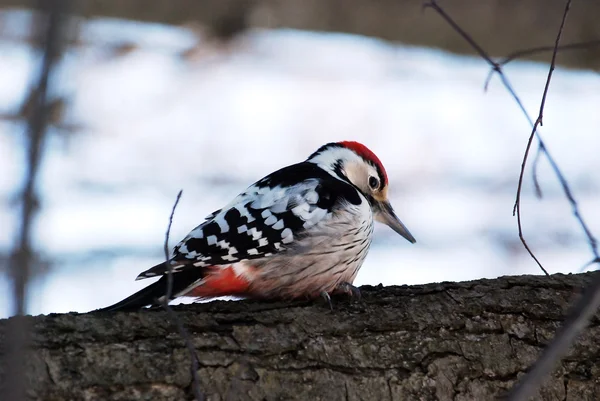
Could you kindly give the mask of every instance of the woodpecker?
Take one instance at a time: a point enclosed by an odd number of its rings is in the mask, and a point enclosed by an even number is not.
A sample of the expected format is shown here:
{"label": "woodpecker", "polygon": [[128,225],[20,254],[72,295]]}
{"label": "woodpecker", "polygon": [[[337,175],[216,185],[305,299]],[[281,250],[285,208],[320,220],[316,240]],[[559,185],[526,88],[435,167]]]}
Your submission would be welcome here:
{"label": "woodpecker", "polygon": [[388,199],[388,178],[385,168],[377,156],[363,144],[352,141],[343,141],[323,145],[302,162],[285,167],[266,176],[249,187],[224,207],[212,213],[175,246],[172,258],[139,274],[137,280],[160,276],[158,281],[102,311],[133,310],[163,302],[167,287],[169,266],[172,270],[172,299],[182,296],[194,297],[202,299],[224,296],[266,299],[329,298],[330,293],[339,292],[354,293],[358,291],[352,284],[368,252],[373,236],[374,220],[384,223],[413,244],[416,240],[396,215]]}

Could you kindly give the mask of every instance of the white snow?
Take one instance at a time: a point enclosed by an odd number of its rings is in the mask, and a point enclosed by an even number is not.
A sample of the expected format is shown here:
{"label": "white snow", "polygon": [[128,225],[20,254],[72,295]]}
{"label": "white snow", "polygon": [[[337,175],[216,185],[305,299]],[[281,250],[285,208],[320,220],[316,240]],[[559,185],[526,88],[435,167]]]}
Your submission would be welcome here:
{"label": "white snow", "polygon": [[[58,82],[74,94],[70,115],[86,129],[67,140],[53,135],[48,143],[40,183],[43,209],[36,225],[35,242],[43,256],[55,261],[51,271],[31,284],[30,314],[89,310],[114,302],[147,284],[133,281],[137,273],[161,261],[163,236],[171,206],[179,189],[185,190],[175,216],[171,239],[172,246],[211,212],[221,207],[251,183],[279,167],[303,160],[324,142],[347,139],[362,141],[375,151],[385,164],[391,183],[390,196],[398,214],[417,239],[413,246],[382,225],[376,229],[376,240],[355,283],[360,284],[405,284],[476,279],[510,274],[541,273],[520,244],[512,211],[520,163],[531,127],[495,77],[486,94],[482,86],[489,69],[482,60],[429,49],[407,47],[354,36],[291,31],[256,31],[244,36],[233,53],[214,52],[202,60],[184,62],[177,55],[195,40],[184,29],[101,20],[85,25],[84,39],[109,44],[124,39],[140,45],[135,51],[116,59],[105,56],[97,47],[69,52]],[[547,101],[542,135],[568,178],[592,231],[600,236],[600,156],[600,76],[591,72],[556,68]],[[540,201],[533,196],[529,169],[523,193],[523,225],[530,245],[550,272],[577,272],[592,257],[589,248],[545,159],[540,161],[539,177],[545,197]],[[0,227],[0,252],[8,252],[15,234],[13,199],[23,170],[22,140],[23,125],[0,122]],[[14,110],[25,92],[35,57],[24,48],[0,41],[0,110]],[[507,68],[508,76],[529,111],[537,114],[548,65],[516,61]],[[0,318],[11,314],[6,277],[0,279]]]}

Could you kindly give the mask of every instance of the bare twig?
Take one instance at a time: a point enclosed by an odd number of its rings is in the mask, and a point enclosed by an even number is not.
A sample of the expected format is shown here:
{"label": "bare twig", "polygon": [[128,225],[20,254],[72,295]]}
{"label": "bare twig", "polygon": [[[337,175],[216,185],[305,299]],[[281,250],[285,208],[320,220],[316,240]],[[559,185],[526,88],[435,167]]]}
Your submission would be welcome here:
{"label": "bare twig", "polygon": [[167,277],[167,290],[165,296],[165,302],[168,304],[171,299],[172,294],[173,282],[173,270],[170,256],[169,245],[169,237],[175,211],[178,204],[182,195],[182,189],[178,193],[170,215],[167,230],[165,234],[164,249],[164,253],[167,266],[168,270]]}
{"label": "bare twig", "polygon": [[[600,40],[592,40],[590,41],[580,42],[557,46],[543,46],[526,49],[514,52],[496,63],[497,65],[502,67],[511,62],[517,59],[526,57],[546,52],[555,52],[553,51],[561,52],[567,50],[578,50],[589,49],[595,47],[600,47]],[[493,75],[496,71],[496,69],[492,68],[489,73],[485,81],[484,88],[487,90],[490,81]]]}
{"label": "bare twig", "polygon": [[[552,51],[552,58],[537,119],[533,123],[500,67],[516,57],[508,58],[502,63],[494,62],[472,38],[460,28],[438,4],[435,0],[431,0],[426,6],[434,9],[490,64],[492,71],[498,73],[504,85],[525,115],[532,127],[522,162],[513,214],[516,212],[519,230],[519,236],[525,247],[541,268],[546,272],[529,249],[522,233],[520,207],[520,198],[525,167],[534,136],[538,138],[539,146],[536,156],[536,163],[541,154],[545,155],[560,183],[564,192],[572,207],[573,213],[586,235],[594,256],[593,260],[589,264],[600,262],[600,258],[597,250],[597,241],[588,228],[580,213],[576,202],[565,178],[546,146],[537,130],[538,125],[543,125],[543,112],[549,86],[555,66],[556,55],[560,47],[559,44],[572,0],[567,0],[565,6],[560,27]],[[600,305],[600,274],[597,273],[579,301],[572,309],[564,323],[554,339],[545,349],[542,355],[536,362],[531,370],[525,377],[511,392],[508,399],[512,401],[523,401],[529,398],[539,386],[544,378],[569,348],[577,336],[586,326],[588,321]],[[541,194],[534,166],[534,182],[537,194]],[[522,51],[518,56],[525,55]]]}
{"label": "bare twig", "polygon": [[600,46],[600,40],[592,40],[590,41],[580,42],[557,46],[556,45],[550,46],[544,46],[527,49],[514,52],[509,55],[500,61],[499,64],[503,66],[514,60],[544,52],[552,52],[556,55],[556,52],[560,52],[566,50],[580,50],[587,49]]}
{"label": "bare twig", "polygon": [[[521,218],[521,197],[524,174],[527,161],[533,138],[538,135],[539,148],[537,153],[536,160],[541,153],[545,153],[550,163],[554,166],[555,172],[561,183],[564,182],[563,188],[567,197],[575,203],[575,208],[578,208],[572,196],[569,188],[560,170],[548,152],[542,139],[537,132],[538,126],[543,126],[543,113],[551,80],[555,67],[556,57],[565,22],[571,5],[571,0],[567,0],[564,12],[555,42],[553,53],[542,97],[538,116],[533,126],[530,134],[522,161],[513,213],[516,211],[520,237],[522,237]],[[534,181],[537,194],[541,194],[541,190],[536,178]],[[585,223],[581,219],[582,226],[587,229]],[[576,215],[578,215],[578,211],[575,209]],[[547,275],[548,273],[544,270]]]}
{"label": "bare twig", "polygon": [[534,158],[532,166],[532,179],[534,187],[535,194],[538,199],[542,199],[542,192],[541,187],[539,183],[537,171],[537,169],[539,162],[540,157],[542,154],[542,147],[538,146],[535,157]]}
{"label": "bare twig", "polygon": [[[555,67],[555,63],[558,45],[561,37],[567,15],[572,1],[568,0],[566,4],[565,9],[555,44],[555,49],[553,53],[550,67],[543,94],[538,117],[534,125],[530,135],[521,168],[516,198],[513,210],[513,215],[516,209],[518,219],[520,220],[520,198],[525,167],[530,147],[534,136],[537,135],[539,144],[538,153],[534,162],[536,164],[539,154],[544,154],[549,162],[562,187],[564,193],[572,207],[573,213],[583,230],[587,238],[594,257],[593,261],[600,260],[600,255],[597,248],[597,241],[581,215],[579,208],[566,179],[559,168],[556,162],[549,153],[537,130],[537,125],[543,125],[543,112],[550,81]],[[534,181],[538,195],[541,194],[535,175],[536,170],[534,165]]]}
{"label": "bare twig", "polygon": [[[509,401],[524,401],[530,398],[540,385],[544,379],[552,370],[557,362],[568,350],[579,333],[586,327],[589,320],[600,305],[600,276],[596,275],[593,281],[584,294],[569,314],[562,327],[557,333],[554,339],[546,348],[526,376],[513,388],[508,397]],[[528,148],[534,136],[538,124],[542,126],[543,112],[546,98],[553,71],[554,71],[557,51],[572,0],[567,0],[562,19],[556,39],[551,62],[540,106],[539,114],[528,141]],[[549,160],[563,187],[564,192],[573,206],[574,212],[588,236],[596,259],[599,259],[594,238],[589,231],[584,221],[580,218],[577,205],[563,176],[559,172],[555,162],[549,156]],[[527,154],[526,150],[520,174],[517,198],[515,205],[518,215],[520,215],[520,194]],[[542,153],[547,152],[541,140],[536,157]]]}
{"label": "bare twig", "polygon": [[42,64],[36,84],[31,90],[32,112],[28,119],[28,132],[26,138],[26,170],[24,178],[24,187],[21,194],[21,208],[20,225],[17,243],[12,256],[10,271],[13,284],[14,314],[18,316],[10,321],[6,340],[8,344],[3,366],[11,367],[7,371],[7,387],[0,398],[10,400],[20,400],[25,398],[26,385],[24,364],[27,359],[25,354],[29,338],[29,326],[22,316],[26,313],[27,287],[34,263],[35,258],[31,241],[31,235],[33,224],[39,205],[36,183],[40,165],[40,161],[46,138],[46,128],[48,121],[48,108],[47,95],[51,72],[60,54],[61,44],[61,16],[67,5],[65,0],[40,1],[38,5],[39,18],[34,18],[32,29],[39,32],[39,46],[43,53]]}
{"label": "bare twig", "polygon": [[165,258],[168,270],[167,273],[167,289],[161,305],[177,328],[180,335],[183,339],[191,359],[190,370],[193,381],[193,389],[196,401],[204,401],[205,397],[200,388],[200,384],[198,375],[199,363],[195,349],[192,343],[191,338],[181,321],[169,305],[172,294],[173,282],[173,272],[169,248],[169,242],[170,232],[175,211],[182,194],[182,190],[180,190],[173,205],[168,224],[167,230],[165,234],[164,249]]}
{"label": "bare twig", "polygon": [[[552,341],[545,349],[526,376],[513,388],[508,397],[508,401],[524,401],[530,398],[535,391],[561,358],[568,350],[582,330],[587,326],[588,322],[600,305],[600,275],[596,273],[592,282],[588,286],[579,300],[572,308],[563,325]],[[555,161],[551,157],[540,138],[538,153],[545,153],[572,207],[575,216],[584,230],[595,258],[589,264],[598,263],[600,259],[597,248],[597,241],[581,216],[576,202],[564,177],[561,173]],[[548,89],[555,63],[556,55],[566,18],[570,8],[572,0],[567,0],[560,27],[557,35],[551,63],[540,107],[540,113],[529,139],[528,146],[532,141],[538,123],[542,125],[543,110]],[[519,197],[525,160],[525,156],[519,180],[519,189],[515,206],[519,211]]]}
{"label": "bare twig", "polygon": [[[432,8],[449,23],[450,26],[470,44],[474,49],[490,66],[493,72],[497,73],[506,89],[511,95],[526,118],[529,123],[532,127],[532,135],[537,137],[539,144],[538,153],[542,154],[546,157],[559,181],[564,192],[572,207],[574,215],[584,232],[587,238],[594,257],[592,264],[600,259],[597,248],[597,241],[589,229],[579,210],[578,204],[573,196],[567,181],[561,171],[556,162],[550,153],[537,128],[542,122],[543,115],[538,117],[535,122],[531,118],[520,99],[516,93],[502,69],[502,64],[494,61],[475,41],[472,37],[461,28],[439,5],[436,0],[432,0],[425,4],[425,7]],[[513,209],[513,214],[517,214],[517,222],[520,239],[528,253],[535,261],[543,272],[548,275],[545,269],[529,247],[524,237],[521,220],[520,201],[523,177],[523,173],[527,160],[533,139],[530,135],[526,148],[522,163],[515,203]],[[534,182],[538,196],[542,193],[536,176]],[[540,110],[543,112],[543,104],[545,104],[545,94],[543,100]],[[556,52],[553,52],[553,63],[556,57]],[[591,41],[580,45],[590,45]],[[543,93],[547,94],[547,87]],[[535,157],[537,162],[538,156]]]}
{"label": "bare twig", "polygon": [[[473,48],[491,67],[493,71],[497,72],[504,86],[513,98],[528,121],[533,127],[534,123],[503,71],[500,64],[496,63],[482,47],[477,44],[475,40],[458,25],[435,0],[432,0],[424,4],[424,7],[433,9],[462,37],[470,44]],[[523,245],[529,254],[534,260],[542,271],[547,275],[549,275],[546,270],[528,245],[524,237],[520,217],[518,213],[517,218],[519,237]],[[529,143],[525,153],[529,152],[530,145]]]}

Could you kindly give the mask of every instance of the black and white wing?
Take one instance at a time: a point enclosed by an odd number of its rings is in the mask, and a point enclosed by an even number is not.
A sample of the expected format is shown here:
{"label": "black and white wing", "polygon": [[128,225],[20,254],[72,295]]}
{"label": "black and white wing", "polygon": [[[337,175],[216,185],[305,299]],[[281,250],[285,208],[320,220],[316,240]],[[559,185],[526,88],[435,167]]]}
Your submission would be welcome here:
{"label": "black and white wing", "polygon": [[[313,163],[304,162],[278,170],[255,183],[226,206],[207,217],[206,221],[190,232],[175,248],[172,260],[173,271],[178,272],[190,267],[200,267],[229,264],[244,260],[263,258],[290,249],[298,238],[310,228],[331,218],[339,202],[361,203],[361,197],[352,185],[333,176]],[[137,279],[152,277],[165,274],[167,266],[164,262],[140,274]]]}

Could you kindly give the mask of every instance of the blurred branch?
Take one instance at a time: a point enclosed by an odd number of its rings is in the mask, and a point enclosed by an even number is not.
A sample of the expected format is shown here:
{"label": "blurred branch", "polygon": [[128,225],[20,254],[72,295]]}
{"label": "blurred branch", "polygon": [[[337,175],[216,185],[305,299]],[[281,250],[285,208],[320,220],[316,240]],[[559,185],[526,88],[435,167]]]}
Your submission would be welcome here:
{"label": "blurred branch", "polygon": [[[527,57],[541,53],[548,52],[552,52],[554,59],[557,52],[561,52],[565,50],[582,50],[600,46],[600,40],[592,40],[588,41],[557,46],[544,46],[538,47],[517,51],[502,59],[499,64],[503,66],[514,60]],[[561,31],[561,37],[562,35],[562,29]]]}
{"label": "blurred branch", "polygon": [[170,215],[166,233],[165,232],[164,251],[165,259],[168,270],[167,273],[167,290],[162,302],[160,303],[169,318],[176,327],[185,344],[191,359],[190,371],[193,381],[193,390],[196,401],[204,401],[205,398],[200,388],[200,384],[198,376],[199,364],[197,354],[191,339],[190,335],[179,318],[169,305],[172,296],[173,280],[173,269],[171,261],[169,243],[170,232],[175,211],[182,194],[182,189],[178,193]]}
{"label": "blurred branch", "polygon": [[[82,124],[65,121],[65,110],[68,106],[70,100],[65,97],[60,97],[52,99],[47,99],[46,107],[47,113],[47,118],[46,122],[47,126],[51,126],[57,128],[63,133],[71,135],[75,134],[83,130],[84,126]],[[36,90],[31,90],[25,102],[23,102],[19,111],[15,113],[0,112],[0,120],[12,122],[21,122],[25,120],[30,120],[31,116],[35,111],[32,109],[33,103],[38,96]]]}
{"label": "blurred branch", "polygon": [[[508,56],[495,63],[500,66],[504,66],[509,63],[515,60],[539,54],[541,53],[552,52],[554,61],[555,63],[555,53],[567,50],[584,50],[596,47],[600,47],[600,40],[592,40],[588,41],[558,46],[544,46],[531,48],[518,51],[512,53]],[[485,81],[484,86],[486,90],[493,75],[496,71],[496,69],[492,67]]]}
{"label": "blurred branch", "polygon": [[[440,47],[456,53],[472,53],[472,49],[459,38],[451,36],[448,27],[436,18],[418,18],[422,2],[416,1],[380,0],[376,1],[354,0],[321,0],[317,1],[295,0],[276,1],[270,0],[179,0],[174,4],[159,0],[78,0],[73,11],[84,18],[113,18],[179,26],[194,23],[204,26],[213,36],[225,38],[247,28],[287,28],[313,31],[340,32],[362,35],[421,46]],[[558,14],[562,8],[562,2],[555,0],[521,0],[517,1],[491,0],[468,2],[454,0],[444,2],[445,6],[459,21],[464,21],[463,28],[477,36],[490,54],[502,56],[517,48],[527,48],[537,46],[541,43],[552,43],[556,31],[539,16]],[[564,34],[564,42],[579,42],[597,40],[600,36],[600,26],[597,22],[597,17],[600,13],[600,3],[596,1],[580,1],[569,17],[573,22]],[[600,52],[590,52],[584,54],[571,52],[560,59],[563,64],[580,68],[600,69]],[[14,8],[34,8],[33,0],[0,0],[0,10]],[[538,52],[523,55],[528,58],[540,59]]]}
{"label": "blurred branch", "polygon": [[50,75],[60,53],[60,15],[66,4],[67,0],[40,0],[40,8],[47,12],[48,16],[42,20],[41,26],[47,26],[47,31],[42,44],[44,54],[39,78],[37,84],[32,90],[30,97],[32,105],[28,123],[28,134],[26,138],[27,159],[24,188],[21,197],[21,224],[17,248],[12,270],[15,283],[15,296],[18,301],[15,306],[15,314],[20,315],[25,314],[25,287],[29,272],[29,263],[32,251],[31,246],[31,231],[33,220],[39,206],[39,202],[35,187],[40,164],[41,155],[44,143],[49,114],[49,109],[47,101],[47,94]]}
{"label": "blurred branch", "polygon": [[[31,91],[30,97],[31,105],[31,113],[28,119],[28,131],[24,141],[26,145],[26,169],[24,179],[24,187],[21,194],[21,211],[19,232],[16,246],[12,256],[10,272],[13,283],[14,314],[20,316],[26,313],[27,285],[32,269],[32,264],[35,259],[32,248],[31,235],[34,220],[39,207],[39,201],[36,189],[36,183],[40,165],[40,161],[45,141],[49,112],[47,96],[50,77],[61,52],[61,16],[67,5],[67,0],[39,0],[40,15],[33,22],[32,29],[40,31],[40,47],[43,51],[42,64],[37,82]],[[5,395],[2,399],[17,400],[24,398],[26,387],[24,377],[25,350],[28,343],[28,327],[24,318],[18,318],[11,321],[7,341],[8,345],[4,365],[12,367],[8,372],[7,388],[4,389]]]}

